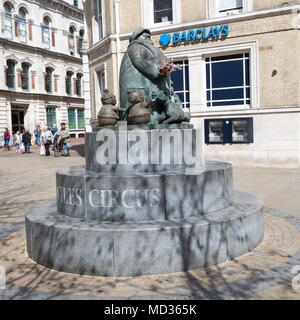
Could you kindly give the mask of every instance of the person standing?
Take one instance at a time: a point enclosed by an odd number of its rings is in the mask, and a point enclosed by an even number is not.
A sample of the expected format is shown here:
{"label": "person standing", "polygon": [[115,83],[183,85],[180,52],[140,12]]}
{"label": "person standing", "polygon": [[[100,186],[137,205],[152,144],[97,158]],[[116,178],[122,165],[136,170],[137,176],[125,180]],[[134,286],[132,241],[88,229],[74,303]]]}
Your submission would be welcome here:
{"label": "person standing", "polygon": [[10,133],[8,129],[9,128],[5,128],[4,133],[4,145],[6,150],[8,151],[10,150],[9,145],[10,137]]}
{"label": "person standing", "polygon": [[20,149],[22,142],[22,136],[18,130],[15,135],[16,148],[16,152],[19,154],[21,154],[21,150]]}
{"label": "person standing", "polygon": [[22,136],[22,141],[24,145],[25,149],[25,153],[30,153],[30,149],[31,135],[29,131],[27,130],[25,130],[24,134]]}
{"label": "person standing", "polygon": [[45,126],[41,135],[41,139],[43,144],[45,147],[45,155],[48,156],[50,155],[49,147],[52,142],[53,138],[53,136],[50,130],[47,126]]}
{"label": "person standing", "polygon": [[40,140],[41,132],[40,125],[37,125],[35,131],[35,145],[38,147],[40,147]]}
{"label": "person standing", "polygon": [[63,144],[63,148],[64,156],[69,156],[70,142],[69,138],[70,138],[69,130],[67,128],[64,122],[63,123],[62,121],[60,130],[58,130],[56,134],[59,135],[59,139],[62,144]]}
{"label": "person standing", "polygon": [[57,126],[55,123],[53,127],[51,130],[52,135],[54,136],[55,134],[58,130]]}

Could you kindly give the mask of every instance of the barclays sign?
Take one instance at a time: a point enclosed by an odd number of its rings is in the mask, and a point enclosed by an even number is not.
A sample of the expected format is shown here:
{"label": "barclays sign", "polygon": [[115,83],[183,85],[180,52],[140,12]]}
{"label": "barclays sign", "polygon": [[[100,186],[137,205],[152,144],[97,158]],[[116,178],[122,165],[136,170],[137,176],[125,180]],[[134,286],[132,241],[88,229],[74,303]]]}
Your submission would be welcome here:
{"label": "barclays sign", "polygon": [[183,41],[194,41],[202,39],[217,38],[215,39],[227,36],[229,32],[229,25],[225,24],[227,25],[215,26],[208,28],[210,29],[203,27],[205,28],[199,28],[195,30],[190,30],[181,32],[174,32],[172,36],[169,34],[165,33],[160,36],[160,43],[164,46],[166,46],[170,44],[170,43],[172,39],[173,44],[182,42]]}

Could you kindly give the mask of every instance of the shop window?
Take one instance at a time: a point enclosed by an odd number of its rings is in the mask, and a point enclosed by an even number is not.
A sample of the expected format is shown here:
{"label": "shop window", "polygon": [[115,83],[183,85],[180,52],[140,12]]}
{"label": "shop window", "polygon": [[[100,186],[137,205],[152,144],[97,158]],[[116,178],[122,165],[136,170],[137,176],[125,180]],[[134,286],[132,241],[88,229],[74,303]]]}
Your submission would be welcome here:
{"label": "shop window", "polygon": [[82,94],[82,86],[81,84],[82,80],[82,76],[79,74],[77,74],[76,79],[76,94],[77,96],[81,96]]}
{"label": "shop window", "polygon": [[66,75],[66,91],[67,95],[72,95],[72,72],[68,71]]}
{"label": "shop window", "polygon": [[5,19],[4,31],[5,37],[6,39],[10,39],[10,41],[13,37],[13,23],[12,12],[12,8],[10,4],[8,3],[4,3]]}
{"label": "shop window", "polygon": [[53,127],[56,123],[56,108],[46,108],[46,115],[47,125]]}
{"label": "shop window", "polygon": [[183,60],[185,61],[176,61],[175,63],[181,66],[183,70],[177,70],[171,73],[171,78],[174,84],[174,91],[179,97],[182,103],[183,108],[188,108],[190,107],[189,86],[189,69],[188,60]]}
{"label": "shop window", "polygon": [[47,93],[52,93],[52,70],[48,67],[46,68],[45,77],[45,89]]}
{"label": "shop window", "polygon": [[44,49],[50,50],[50,19],[48,17],[44,17],[42,29],[42,38],[44,46]]}
{"label": "shop window", "polygon": [[84,114],[84,110],[80,109],[77,109],[77,117],[78,125],[78,129],[84,129],[85,127],[85,121]]}
{"label": "shop window", "polygon": [[253,118],[230,118],[226,119],[205,119],[204,123],[205,125],[205,144],[224,144],[228,143],[232,144],[243,143],[253,143]]}
{"label": "shop window", "polygon": [[6,83],[8,88],[11,89],[15,89],[15,62],[11,60],[8,60],[7,62],[6,79]]}
{"label": "shop window", "polygon": [[173,20],[173,0],[165,0],[163,1],[159,0],[155,0],[153,1],[154,9],[154,24],[159,23],[172,22]]}
{"label": "shop window", "polygon": [[21,75],[21,88],[24,90],[29,90],[29,65],[25,63],[22,63],[21,66],[22,66]]}
{"label": "shop window", "polygon": [[98,33],[99,41],[103,39],[103,19],[102,4],[102,0],[97,0],[97,15],[98,29]]}
{"label": "shop window", "polygon": [[75,29],[74,27],[70,27],[69,30],[68,41],[69,45],[69,49],[70,55],[74,56],[75,54]]}
{"label": "shop window", "polygon": [[76,110],[74,109],[68,109],[68,123],[69,129],[76,129]]}
{"label": "shop window", "polygon": [[27,29],[26,14],[25,10],[22,8],[20,8],[19,11],[19,19],[18,23],[19,31],[19,38],[22,43],[26,43],[27,41]]}
{"label": "shop window", "polygon": [[206,83],[207,103],[207,107],[228,106],[245,106],[250,104],[250,90],[249,67],[249,53],[239,54],[206,58]]}

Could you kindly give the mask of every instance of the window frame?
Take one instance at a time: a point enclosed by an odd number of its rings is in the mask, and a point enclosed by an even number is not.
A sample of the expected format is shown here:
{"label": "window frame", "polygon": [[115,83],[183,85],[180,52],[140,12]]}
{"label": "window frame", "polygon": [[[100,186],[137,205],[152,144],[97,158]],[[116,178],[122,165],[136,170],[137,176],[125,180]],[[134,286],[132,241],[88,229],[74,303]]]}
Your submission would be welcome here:
{"label": "window frame", "polygon": [[[22,6],[19,10],[18,28],[18,37],[21,43],[27,43],[28,41],[27,21],[27,13],[26,11]],[[21,13],[21,9],[24,13],[24,15],[25,16],[21,17],[20,11]],[[23,38],[25,40],[22,40],[21,34],[24,33]],[[21,29],[21,26],[25,27],[24,28],[24,30]]]}
{"label": "window frame", "polygon": [[71,56],[75,56],[76,52],[75,40],[75,36],[76,28],[74,26],[70,26],[69,30],[68,39],[68,44],[69,52]]}
{"label": "window frame", "polygon": [[226,12],[224,13],[220,13],[218,9],[219,7],[219,1],[221,0],[206,0],[206,6],[207,10],[206,14],[208,19],[212,18],[223,17],[229,17],[233,15],[240,14],[252,11],[252,0],[243,0],[243,8],[237,12],[232,13],[234,14],[229,14],[229,16]]}
{"label": "window frame", "polygon": [[83,78],[82,74],[78,73],[76,76],[76,94],[78,97],[82,97],[82,78]]}
{"label": "window frame", "polygon": [[180,23],[181,21],[181,0],[172,0],[172,12],[173,20],[171,21],[155,23],[154,20],[154,0],[142,0],[142,23],[143,27],[147,28],[160,27],[167,26]]}
{"label": "window frame", "polygon": [[[12,40],[13,40],[13,36],[14,32],[13,28],[13,17],[12,15],[13,9],[9,2],[5,2],[3,5],[4,11],[4,35],[5,39]],[[8,8],[9,10],[9,11],[7,10]]]}
{"label": "window frame", "polygon": [[[51,39],[50,28],[51,20],[47,16],[43,18],[42,31],[43,41],[44,49],[49,50],[51,50]],[[48,24],[45,24],[45,21],[48,21]],[[48,41],[45,40],[47,40],[46,38],[48,37]],[[44,36],[47,35],[47,37]],[[47,45],[48,42],[48,47]]]}
{"label": "window frame", "polygon": [[[73,91],[72,82],[73,72],[69,71],[67,71],[66,74],[65,81],[65,85],[66,89],[65,91],[67,96],[71,96],[73,95],[72,92]],[[68,89],[70,90],[68,93]]]}
{"label": "window frame", "polygon": [[103,5],[102,0],[96,0],[97,2],[97,19],[96,17],[98,32],[98,41],[99,41],[103,40],[104,36],[103,23]]}
{"label": "window frame", "polygon": [[[17,63],[14,61],[10,59],[7,59],[6,63],[7,67],[6,72],[6,80],[7,88],[11,90],[15,90],[16,88],[16,69]],[[9,72],[9,64],[12,64],[13,66],[12,70],[13,70],[12,74],[10,75]],[[13,85],[14,86],[8,86],[10,76],[11,76],[12,81]]]}
{"label": "window frame", "polygon": [[[76,108],[70,107],[72,108],[68,108],[68,126],[70,130],[84,130],[85,126],[85,112],[84,108]],[[72,116],[74,116],[75,127],[71,127],[70,124],[70,120],[69,122],[70,117],[69,117],[71,112],[70,111],[74,112]],[[82,116],[83,121],[83,125],[79,126],[79,123],[82,121],[79,121],[79,116]]]}
{"label": "window frame", "polygon": [[[45,90],[48,94],[52,94],[53,92],[53,71],[50,67],[46,67],[45,70]],[[48,85],[50,85],[50,91],[47,91],[47,78],[48,80]],[[47,70],[51,71],[49,73],[50,77],[47,77],[48,73],[47,74]]]}
{"label": "window frame", "polygon": [[[217,61],[213,61],[210,59],[217,57],[234,56],[238,54],[233,53],[234,54],[219,55],[215,55],[217,56],[212,55],[205,57],[206,70],[206,82],[207,84],[207,66],[209,66],[210,85],[208,89],[206,84],[206,99],[207,100],[206,107],[213,109],[220,106],[213,106],[213,103],[219,103],[234,102],[234,101],[238,102],[243,100],[243,104],[232,104],[224,105],[221,107],[236,107],[240,108],[242,107],[246,107],[251,104],[251,99],[250,70],[250,52],[242,52],[237,55],[242,55],[242,58],[235,58],[224,60]],[[213,76],[212,73],[212,64],[217,63],[225,63],[231,61],[243,61],[243,84],[240,86],[235,86],[229,87],[231,86],[217,88],[213,88],[212,81]],[[243,89],[243,98],[213,100],[213,92],[216,91],[226,90],[230,90],[230,89],[234,90],[235,89]],[[248,61],[248,65],[249,71],[248,75],[249,79],[249,83],[247,86],[246,79],[246,61]],[[250,92],[249,98],[247,98],[247,88]],[[207,97],[208,91],[210,98],[208,102]],[[249,103],[245,102],[249,100]],[[208,59],[210,61],[206,61]]]}
{"label": "window frame", "polygon": [[[183,75],[182,74],[183,82],[183,90],[179,91],[174,91],[176,94],[181,93],[184,95],[184,101],[181,101],[182,103],[183,110],[188,112],[190,109],[190,99],[191,98],[187,99],[187,94],[188,96],[190,95],[189,78],[186,77],[186,68],[188,68],[188,74],[189,72],[189,66],[188,59],[177,59],[173,61],[175,62],[173,63],[183,62],[183,64],[180,63],[180,67],[181,65],[183,69],[182,71]],[[171,75],[171,79],[173,82],[172,77],[172,73]],[[186,107],[186,105],[189,105],[189,107]],[[188,80],[188,83],[185,81]]]}
{"label": "window frame", "polygon": [[[30,73],[29,74],[30,65],[28,63],[24,62],[22,62],[21,65],[21,89],[24,91],[30,91],[30,75],[29,77]],[[27,82],[27,88],[23,88],[23,81],[24,77],[23,74],[24,76],[23,66],[27,66],[27,77],[26,75]],[[22,78],[23,76],[23,80]]]}
{"label": "window frame", "polygon": [[[53,127],[54,124],[57,124],[56,112],[56,108],[54,107],[46,107],[46,120],[47,126],[49,126]],[[53,112],[54,114],[54,120],[52,124],[49,124],[48,121],[48,115],[52,114]],[[55,111],[50,111],[50,110],[54,110]]]}

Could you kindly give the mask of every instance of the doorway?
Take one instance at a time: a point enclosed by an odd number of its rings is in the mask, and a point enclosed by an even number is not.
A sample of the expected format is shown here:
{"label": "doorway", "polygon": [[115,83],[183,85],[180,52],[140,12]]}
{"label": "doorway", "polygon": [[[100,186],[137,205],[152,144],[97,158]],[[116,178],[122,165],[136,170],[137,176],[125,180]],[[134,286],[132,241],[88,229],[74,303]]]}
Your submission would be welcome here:
{"label": "doorway", "polygon": [[13,110],[11,111],[12,115],[12,132],[14,133],[18,131],[22,132],[22,129],[24,129],[24,110]]}

